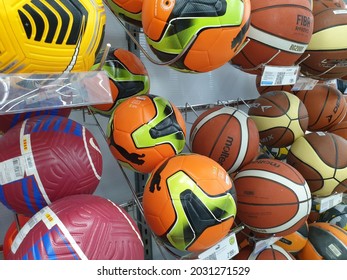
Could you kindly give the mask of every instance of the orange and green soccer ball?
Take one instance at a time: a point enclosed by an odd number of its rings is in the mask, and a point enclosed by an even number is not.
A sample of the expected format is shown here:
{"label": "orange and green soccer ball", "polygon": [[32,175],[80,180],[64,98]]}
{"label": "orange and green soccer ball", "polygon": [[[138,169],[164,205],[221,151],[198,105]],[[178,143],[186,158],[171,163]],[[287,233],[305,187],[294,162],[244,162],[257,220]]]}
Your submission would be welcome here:
{"label": "orange and green soccer ball", "polygon": [[133,25],[138,27],[142,27],[142,20],[141,22],[142,16],[142,0],[107,0],[107,3],[111,11],[117,16],[128,23],[133,24]]}
{"label": "orange and green soccer ball", "polygon": [[[204,1],[170,0],[147,1],[145,0],[142,7],[142,24],[144,33],[148,44],[154,53],[161,61],[166,63],[170,61],[170,66],[177,70],[185,72],[207,72],[220,67],[229,61],[242,47],[249,29],[250,13],[250,0],[244,0]],[[173,59],[178,59],[173,63],[171,63]]]}
{"label": "orange and green soccer ball", "polygon": [[107,134],[108,144],[111,152],[121,165],[139,173],[149,173],[161,162],[167,158],[181,153],[185,146],[186,140],[186,126],[182,115],[176,106],[164,97],[148,94],[149,95],[135,96],[129,98],[116,107],[111,116],[107,129]]}
{"label": "orange and green soccer ball", "polygon": [[156,236],[166,245],[182,251],[197,252],[201,252],[215,245],[225,237],[229,232],[233,224],[236,213],[236,205],[235,201],[236,197],[235,190],[233,183],[227,172],[215,161],[207,156],[191,153],[185,154],[181,153],[164,161],[155,168],[148,179],[144,189],[143,198],[143,206],[144,214],[147,224]]}
{"label": "orange and green soccer ball", "polygon": [[[127,50],[120,48],[111,48],[109,51],[104,64],[101,69],[105,71],[109,79],[112,99],[112,103],[92,105],[91,110],[102,115],[109,116],[111,115],[115,107],[128,98],[132,96],[148,94],[150,86],[150,82],[149,75],[145,66],[138,56]],[[101,52],[96,59],[96,61],[92,68],[92,70],[99,68],[103,53]]]}

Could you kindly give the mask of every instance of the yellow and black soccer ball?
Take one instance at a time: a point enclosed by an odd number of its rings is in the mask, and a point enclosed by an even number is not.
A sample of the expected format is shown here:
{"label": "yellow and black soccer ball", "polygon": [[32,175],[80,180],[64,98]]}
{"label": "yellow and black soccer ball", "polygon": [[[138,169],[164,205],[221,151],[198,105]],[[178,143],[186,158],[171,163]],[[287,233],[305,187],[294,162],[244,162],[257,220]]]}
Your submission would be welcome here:
{"label": "yellow and black soccer ball", "polygon": [[106,14],[102,0],[91,0],[41,1],[19,0],[0,0],[0,29],[2,30],[0,38],[0,73],[26,73],[67,72],[88,71],[94,63],[96,55],[98,52],[104,36],[106,19]]}

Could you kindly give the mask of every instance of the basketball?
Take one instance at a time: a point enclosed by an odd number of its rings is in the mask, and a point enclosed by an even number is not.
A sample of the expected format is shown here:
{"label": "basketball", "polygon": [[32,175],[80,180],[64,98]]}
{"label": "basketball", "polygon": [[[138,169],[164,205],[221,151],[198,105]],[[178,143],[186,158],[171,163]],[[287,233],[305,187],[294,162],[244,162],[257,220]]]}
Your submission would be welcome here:
{"label": "basketball", "polygon": [[8,208],[19,214],[31,216],[47,205],[60,198],[70,195],[84,193],[93,193],[99,184],[102,175],[103,159],[98,143],[90,131],[84,126],[73,120],[60,116],[43,115],[30,118],[18,124],[6,132],[0,139],[1,152],[0,157],[0,194],[0,201]]}
{"label": "basketball", "polygon": [[249,227],[252,231],[264,234],[272,234],[276,236],[284,236],[292,233],[298,230],[306,221],[311,209],[311,195],[310,190],[303,176],[294,168],[288,164],[278,160],[272,159],[258,159],[248,164],[239,171],[234,178],[234,182],[237,195],[237,200],[238,218],[245,226]]}
{"label": "basketball", "polygon": [[249,105],[248,114],[255,123],[259,132],[260,143],[266,146],[276,148],[289,146],[298,138],[304,135],[307,129],[309,120],[307,110],[304,104],[297,96],[285,91],[272,91],[263,94],[257,98]]}
{"label": "basketball", "polygon": [[295,260],[294,256],[288,252],[286,251],[281,247],[275,244],[274,244],[267,247],[261,251],[256,253],[254,252],[254,248],[251,246],[247,246],[240,250],[238,254],[234,257],[233,256],[233,260]]}
{"label": "basketball", "polygon": [[333,133],[342,137],[347,140],[347,120],[344,120],[339,123],[335,125],[328,130],[328,132]]}
{"label": "basketball", "polygon": [[12,243],[8,259],[13,260],[140,260],[144,259],[144,249],[140,234],[136,224],[131,216],[119,206],[108,199],[90,194],[79,194],[65,197],[57,200],[34,215],[21,229]]}
{"label": "basketball", "polygon": [[287,157],[287,163],[297,169],[303,176],[306,180],[313,196],[323,197],[328,196],[334,193],[338,193],[345,192],[347,188],[347,140],[339,136],[332,133],[312,132],[298,139],[292,144]]}
{"label": "basketball", "polygon": [[334,206],[322,213],[320,215],[317,221],[320,222],[326,222],[340,227],[344,229],[345,230],[347,230],[347,204],[341,203]]}
{"label": "basketball", "polygon": [[129,98],[116,107],[111,116],[109,122],[107,129],[107,139],[110,150],[115,159],[123,166],[134,171],[141,173],[150,173],[159,163],[167,158],[181,153],[185,146],[186,126],[182,114],[175,105],[166,98],[155,95],[147,94],[149,95],[135,96]]}
{"label": "basketball", "polygon": [[45,73],[50,72],[63,73],[84,71],[88,71],[93,64],[104,37],[106,20],[106,14],[102,0],[58,1],[0,0],[0,24],[3,31],[0,41],[1,48],[0,57],[0,73]]}
{"label": "basketball", "polygon": [[[161,0],[157,1],[143,1],[142,10],[142,24],[147,44],[160,61],[166,63],[170,62],[169,66],[176,70],[187,72],[208,72],[217,69],[225,64],[239,51],[243,44],[249,27],[250,13],[250,0],[227,0],[219,3],[200,0],[193,1],[179,0]],[[171,62],[174,58],[176,62]]]}
{"label": "basketball", "polygon": [[257,75],[256,76],[256,81],[255,79],[256,85],[256,87],[259,94],[261,95],[267,92],[274,91],[282,91],[291,92],[293,85],[285,85],[273,86],[261,85],[261,80],[262,76],[263,75],[259,74]]}
{"label": "basketball", "polygon": [[314,15],[319,13],[325,10],[330,8],[339,9],[344,9],[345,7],[345,2],[342,0],[312,0],[313,9],[312,10]]}
{"label": "basketball", "polygon": [[135,26],[136,27],[142,27],[142,0],[107,0],[106,3],[112,12],[126,22],[131,24]]}
{"label": "basketball", "polygon": [[72,110],[71,108],[58,108],[56,109],[44,110],[29,112],[21,113],[7,114],[1,115],[0,113],[0,135],[1,135],[8,131],[8,130],[16,125],[21,122],[29,118],[41,115],[56,115],[65,117],[69,117]]}
{"label": "basketball", "polygon": [[247,37],[248,43],[231,60],[231,64],[248,73],[255,74],[261,74],[263,69],[262,65],[292,66],[305,51],[311,39],[313,28],[313,17],[310,1],[302,0],[288,1],[290,0],[269,0],[263,1],[251,0],[251,24]]}
{"label": "basketball", "polygon": [[302,250],[306,244],[308,240],[308,230],[309,230],[308,226],[308,222],[305,222],[298,230],[288,235],[282,237],[274,244],[281,247],[288,252],[294,255],[295,256],[298,252]]}
{"label": "basketball", "polygon": [[342,121],[346,114],[347,108],[347,104],[345,99],[340,91],[334,87],[330,85],[322,84],[317,84],[312,90],[300,91],[295,92],[295,94],[304,104],[307,110],[308,114],[308,125],[307,130],[312,131],[326,131],[335,125]]}
{"label": "basketball", "polygon": [[[99,104],[90,106],[90,109],[96,113],[109,117],[112,113],[115,107],[128,98],[132,96],[143,95],[149,93],[150,84],[149,75],[145,66],[140,59],[133,53],[127,50],[120,48],[117,49],[111,48],[108,53],[104,64],[101,69],[104,70],[109,79],[112,99],[113,102],[106,104]],[[99,69],[103,51],[97,56],[96,61],[91,70]],[[96,97],[97,93],[95,93]]]}
{"label": "basketball", "polygon": [[232,107],[222,106],[218,106],[207,110],[200,115],[194,122],[190,131],[190,146],[192,152],[207,156],[218,162],[227,172],[232,173],[251,161],[259,154],[259,132],[254,122],[247,114],[240,110]]}
{"label": "basketball", "polygon": [[304,248],[298,253],[297,258],[300,260],[347,260],[347,231],[346,231],[339,227],[325,222],[317,222],[309,225],[309,230],[308,241]]}
{"label": "basketball", "polygon": [[312,37],[307,48],[299,60],[303,61],[300,64],[302,74],[308,77],[320,80],[328,80],[340,78],[346,75],[347,71],[347,38],[345,35],[347,32],[347,14],[344,9],[331,8],[327,8],[322,10],[314,15],[314,27]]}
{"label": "basketball", "polygon": [[157,166],[150,175],[144,189],[143,198],[143,208],[146,221],[149,227],[152,231],[166,246],[174,248],[184,252],[200,252],[205,250],[216,244],[228,234],[233,224],[236,213],[236,205],[235,201],[236,197],[235,190],[233,183],[227,172],[216,162],[208,157],[201,155],[192,153],[190,154],[180,154],[167,159]]}

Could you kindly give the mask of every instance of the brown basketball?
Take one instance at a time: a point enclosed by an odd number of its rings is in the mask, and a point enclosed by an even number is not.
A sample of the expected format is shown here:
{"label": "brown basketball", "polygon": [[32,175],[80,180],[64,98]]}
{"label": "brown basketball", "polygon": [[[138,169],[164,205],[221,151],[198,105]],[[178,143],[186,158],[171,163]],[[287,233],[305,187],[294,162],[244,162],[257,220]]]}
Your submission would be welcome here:
{"label": "brown basketball", "polygon": [[345,120],[337,124],[331,128],[330,127],[329,132],[336,134],[342,137],[347,140],[347,121]]}
{"label": "brown basketball", "polygon": [[276,236],[284,236],[294,232],[300,228],[306,221],[311,209],[311,195],[309,187],[301,174],[294,168],[288,164],[278,160],[272,159],[258,159],[241,168],[234,178],[234,182],[237,195],[237,201],[238,219],[247,227],[253,231],[264,234],[272,234]]}
{"label": "brown basketball", "polygon": [[255,0],[251,0],[251,25],[245,41],[249,40],[242,50],[231,59],[230,63],[235,66],[246,72],[254,74],[261,74],[262,70],[262,65],[266,63],[269,65],[292,66],[306,49],[311,38],[313,30],[313,16],[310,1],[304,0],[265,0],[261,1]]}
{"label": "brown basketball", "polygon": [[307,182],[313,196],[322,197],[329,196],[334,193],[341,193],[347,191],[347,140],[333,133],[315,132],[311,132],[296,140],[291,146],[287,158],[287,163],[292,166],[300,172]]}
{"label": "brown basketball", "polygon": [[261,81],[262,75],[258,74],[256,77],[256,85],[257,91],[258,91],[260,95],[270,91],[284,91],[291,92],[293,85],[287,85],[269,86],[263,86],[261,85]]}
{"label": "brown basketball", "polygon": [[337,9],[343,9],[345,8],[345,4],[343,0],[313,0],[312,3],[313,10],[313,15],[317,14],[326,9],[332,8]]}
{"label": "brown basketball", "polygon": [[327,8],[322,10],[314,15],[314,27],[312,37],[307,48],[299,60],[303,62],[300,65],[302,74],[309,77],[321,80],[324,79],[326,80],[340,78],[347,75],[347,14],[345,9]]}
{"label": "brown basketball", "polygon": [[317,84],[312,90],[302,91],[298,91],[294,94],[305,104],[308,114],[309,118],[308,127],[307,129],[311,131],[326,131],[335,125],[342,121],[346,114],[347,104],[345,99],[340,91],[334,87],[330,85],[322,84]]}
{"label": "brown basketball", "polygon": [[295,95],[285,91],[272,91],[263,94],[256,99],[250,106],[248,114],[255,122],[259,132],[260,139],[260,143],[269,147],[286,147],[290,145],[299,137],[303,136],[306,131],[308,123],[308,114],[305,106],[301,100]]}
{"label": "brown basketball", "polygon": [[190,143],[191,151],[211,158],[219,163],[227,172],[232,173],[251,161],[259,154],[259,134],[256,126],[253,120],[244,112],[236,108],[224,106],[218,106],[205,111],[196,119],[191,128],[190,133]]}

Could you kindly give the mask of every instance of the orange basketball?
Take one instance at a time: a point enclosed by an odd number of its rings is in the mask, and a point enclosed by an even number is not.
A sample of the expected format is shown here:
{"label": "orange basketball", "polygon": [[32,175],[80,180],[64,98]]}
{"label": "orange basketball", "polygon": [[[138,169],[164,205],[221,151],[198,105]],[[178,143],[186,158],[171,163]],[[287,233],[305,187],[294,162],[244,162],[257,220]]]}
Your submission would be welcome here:
{"label": "orange basketball", "polygon": [[330,127],[329,132],[336,134],[342,137],[347,140],[347,120],[345,120],[337,124],[331,128]]}
{"label": "orange basketball", "polygon": [[274,244],[273,244],[264,249],[259,252],[254,252],[254,248],[251,246],[247,246],[241,249],[237,255],[233,257],[233,260],[295,260],[294,256],[279,246]]}
{"label": "orange basketball", "polygon": [[308,127],[307,129],[311,131],[326,131],[335,125],[342,121],[346,114],[347,108],[347,104],[345,99],[340,91],[333,86],[319,83],[312,90],[302,91],[298,91],[294,94],[305,104],[308,114],[309,118]]}
{"label": "orange basketball", "polygon": [[324,222],[317,222],[309,225],[308,241],[304,248],[299,252],[297,256],[299,260],[347,260],[347,231],[346,231],[340,227]]}
{"label": "orange basketball", "polygon": [[298,138],[304,135],[306,131],[308,123],[308,114],[305,106],[299,98],[293,94],[285,91],[271,91],[261,95],[251,103],[247,114],[254,120],[259,131],[260,143],[268,147],[274,147],[278,148],[282,147],[286,147],[290,145]]}
{"label": "orange basketball", "polygon": [[313,10],[312,8],[313,14],[313,15],[317,14],[325,10],[330,8],[339,9],[344,9],[345,7],[345,2],[342,0],[312,0]]}
{"label": "orange basketball", "polygon": [[269,65],[292,66],[305,51],[310,41],[313,30],[313,16],[310,1],[304,0],[265,0],[261,1],[255,0],[251,0],[251,24],[247,38],[248,42],[237,55],[233,57],[230,63],[239,67],[246,72],[254,74],[261,74],[262,70],[261,65],[266,63]]}
{"label": "orange basketball", "polygon": [[237,195],[237,201],[238,217],[241,222],[255,232],[267,234],[273,234],[277,236],[285,236],[298,230],[306,221],[311,209],[311,195],[310,190],[303,176],[294,168],[288,164],[278,160],[272,159],[259,159],[248,164],[239,171],[235,177],[234,182]]}
{"label": "orange basketball", "polygon": [[218,106],[205,111],[196,119],[191,128],[190,133],[190,146],[192,152],[207,156],[218,162],[227,172],[232,173],[251,161],[259,154],[259,132],[253,120],[244,112],[232,107]]}
{"label": "orange basketball", "polygon": [[320,80],[327,80],[340,78],[346,75],[347,71],[347,14],[345,9],[327,8],[317,12],[314,16],[314,27],[311,39],[307,48],[299,60],[303,61],[300,64],[302,74],[308,77]]}

